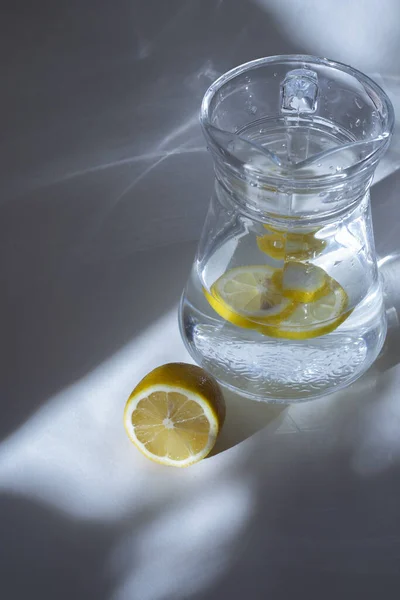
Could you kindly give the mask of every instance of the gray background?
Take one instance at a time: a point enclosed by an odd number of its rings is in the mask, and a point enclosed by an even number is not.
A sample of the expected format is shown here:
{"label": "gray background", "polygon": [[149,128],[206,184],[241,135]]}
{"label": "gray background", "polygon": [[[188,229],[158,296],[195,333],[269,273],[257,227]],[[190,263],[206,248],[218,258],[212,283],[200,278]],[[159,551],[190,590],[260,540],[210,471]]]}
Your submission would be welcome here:
{"label": "gray background", "polygon": [[[396,107],[399,103],[400,4],[393,0],[346,2],[218,0],[73,0],[69,2],[7,2],[0,23],[1,90],[0,99],[0,277],[1,281],[0,558],[1,597],[7,600],[27,598],[145,600],[290,597],[327,598],[398,598],[400,593],[400,528],[399,505],[400,411],[397,406],[399,342],[397,308],[399,143],[396,136],[372,191],[377,248],[382,258],[392,325],[384,356],[375,368],[345,395],[281,415],[275,408],[244,406],[231,397],[231,420],[218,455],[182,475],[158,470],[133,456],[119,428],[124,399],[143,373],[164,359],[186,358],[179,344],[175,320],[176,305],[190,267],[211,191],[213,173],[198,123],[198,109],[205,90],[216,77],[233,66],[258,57],[282,53],[309,53],[341,60],[365,71],[385,87]],[[161,337],[154,324],[167,328]]]}

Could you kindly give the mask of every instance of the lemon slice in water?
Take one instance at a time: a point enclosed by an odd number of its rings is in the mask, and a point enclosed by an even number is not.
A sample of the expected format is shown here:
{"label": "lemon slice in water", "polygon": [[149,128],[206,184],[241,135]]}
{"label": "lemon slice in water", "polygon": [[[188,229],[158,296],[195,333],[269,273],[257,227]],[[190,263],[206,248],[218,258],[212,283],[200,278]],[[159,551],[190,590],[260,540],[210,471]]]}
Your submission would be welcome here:
{"label": "lemon slice in water", "polygon": [[257,244],[259,249],[266,254],[276,260],[284,260],[286,252],[286,240],[285,236],[278,233],[272,233],[272,234],[260,236],[257,237]]}
{"label": "lemon slice in water", "polygon": [[255,323],[268,324],[276,324],[289,316],[295,308],[295,304],[291,299],[283,297],[282,292],[278,285],[274,282],[273,276],[280,271],[266,265],[244,266],[231,269],[223,274],[212,286],[210,292],[204,289],[206,297],[213,308],[222,318],[238,326],[246,328],[256,328]]}
{"label": "lemon slice in water", "polygon": [[257,244],[260,250],[276,260],[283,260],[287,257],[302,260],[306,260],[318,256],[324,249],[326,245],[326,241],[315,237],[318,229],[314,229],[308,232],[297,232],[289,230],[283,230],[264,225],[264,228],[270,232],[269,234],[257,237]]}
{"label": "lemon slice in water", "polygon": [[284,320],[277,326],[264,326],[261,332],[270,336],[295,340],[302,340],[325,335],[333,331],[346,320],[352,311],[348,309],[348,297],[341,285],[330,277],[329,291],[323,296],[311,302],[305,303],[297,303],[296,307],[289,317]]}

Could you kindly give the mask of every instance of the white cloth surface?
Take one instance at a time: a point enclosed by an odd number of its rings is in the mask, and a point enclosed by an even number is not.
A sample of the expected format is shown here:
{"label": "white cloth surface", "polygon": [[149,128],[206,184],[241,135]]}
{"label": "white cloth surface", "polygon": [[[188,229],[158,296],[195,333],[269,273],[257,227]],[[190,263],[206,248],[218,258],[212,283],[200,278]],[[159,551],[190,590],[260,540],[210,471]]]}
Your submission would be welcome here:
{"label": "white cloth surface", "polygon": [[[400,597],[400,520],[399,516],[400,408],[399,260],[398,135],[372,193],[377,248],[386,284],[390,330],[384,352],[373,368],[348,390],[313,403],[287,407],[267,406],[227,394],[227,421],[214,456],[186,470],[167,469],[146,461],[129,442],[123,430],[122,411],[129,393],[144,374],[161,363],[189,359],[178,333],[177,304],[191,264],[212,185],[212,168],[197,121],[200,100],[208,84],[226,69],[261,55],[295,52],[322,54],[340,47],[340,59],[375,74],[398,105],[398,38],[391,25],[398,22],[398,4],[387,1],[380,14],[371,0],[361,18],[379,29],[376,40],[355,29],[324,28],[324,37],[313,35],[327,14],[310,6],[295,35],[290,3],[235,1],[142,1],[103,3],[86,1],[8,7],[1,25],[4,63],[2,93],[0,98],[2,133],[0,228],[2,296],[0,466],[0,572],[4,599],[151,600],[207,600],[247,598],[375,598],[379,592],[388,600]],[[339,24],[348,18],[341,9]]]}

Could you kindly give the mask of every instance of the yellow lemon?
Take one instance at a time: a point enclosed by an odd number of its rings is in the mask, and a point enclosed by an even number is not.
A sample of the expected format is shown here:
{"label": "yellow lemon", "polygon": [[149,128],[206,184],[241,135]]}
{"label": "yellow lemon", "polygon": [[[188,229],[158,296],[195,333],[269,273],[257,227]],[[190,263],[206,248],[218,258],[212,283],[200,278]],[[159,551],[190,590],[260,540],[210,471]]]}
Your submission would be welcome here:
{"label": "yellow lemon", "polygon": [[307,303],[297,303],[295,309],[288,318],[280,322],[278,326],[264,326],[260,332],[270,336],[295,340],[302,340],[325,335],[333,331],[346,320],[352,311],[348,307],[348,298],[346,292],[338,282],[330,278],[329,287],[329,291],[324,296]]}
{"label": "yellow lemon", "polygon": [[225,403],[218,384],[200,367],[182,363],[171,363],[158,367],[151,372],[135,387],[126,404],[124,414],[124,425],[129,438],[143,454],[152,460],[167,466],[185,467],[201,460],[212,450],[225,418]]}
{"label": "yellow lemon", "polygon": [[224,319],[238,326],[246,328],[256,328],[255,323],[268,324],[277,324],[291,314],[295,307],[295,303],[290,299],[283,297],[282,292],[273,280],[273,275],[279,271],[267,265],[245,266],[233,268],[224,273],[211,287],[210,291],[204,289],[205,295],[213,309]]}
{"label": "yellow lemon", "polygon": [[264,225],[264,228],[270,232],[269,234],[257,237],[257,244],[260,250],[276,260],[283,260],[286,258],[295,258],[301,260],[306,260],[318,256],[324,249],[327,241],[314,237],[318,230],[317,228],[307,232],[297,232],[289,230],[283,230]]}

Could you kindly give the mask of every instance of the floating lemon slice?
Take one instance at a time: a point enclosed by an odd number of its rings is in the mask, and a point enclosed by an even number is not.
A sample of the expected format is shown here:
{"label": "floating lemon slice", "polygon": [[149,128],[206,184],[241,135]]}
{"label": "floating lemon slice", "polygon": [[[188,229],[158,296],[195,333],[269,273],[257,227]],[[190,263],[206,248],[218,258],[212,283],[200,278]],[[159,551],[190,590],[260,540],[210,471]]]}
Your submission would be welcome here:
{"label": "floating lemon slice", "polygon": [[276,260],[284,260],[286,252],[286,241],[285,236],[278,233],[274,233],[269,235],[257,236],[257,242],[258,248],[263,252]]}
{"label": "floating lemon slice", "polygon": [[295,309],[288,318],[283,321],[277,326],[264,326],[260,332],[271,336],[296,340],[302,340],[325,335],[333,331],[348,318],[351,312],[348,308],[348,298],[346,293],[339,283],[329,277],[330,280],[328,293],[322,297],[309,303],[298,303]]}
{"label": "floating lemon slice", "polygon": [[283,270],[277,270],[273,276],[273,280],[284,296],[297,302],[312,302],[325,295],[329,292],[331,279],[323,269],[312,264],[293,261],[289,261],[285,263]]}
{"label": "floating lemon slice", "polygon": [[323,251],[326,245],[326,241],[315,237],[315,235],[319,229],[314,229],[308,232],[295,232],[287,230],[282,230],[271,227],[267,225],[263,226],[271,233],[257,237],[257,244],[260,250],[276,260],[283,260],[286,258],[295,258],[304,260],[316,257]]}
{"label": "floating lemon slice", "polygon": [[126,404],[124,415],[124,425],[130,439],[145,456],[164,465],[182,467],[188,466],[202,459],[210,452],[214,445],[225,418],[225,406],[223,396],[216,382],[202,369],[196,366],[180,363],[172,363],[157,368],[147,375],[132,392]]}
{"label": "floating lemon slice", "polygon": [[238,326],[246,328],[256,328],[255,323],[268,324],[276,324],[289,316],[295,308],[295,304],[291,299],[283,297],[282,292],[273,280],[273,275],[279,271],[266,265],[258,266],[244,266],[231,269],[222,275],[212,286],[210,292],[203,290],[210,304],[217,313],[226,320]]}

